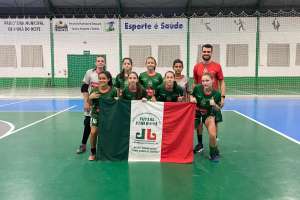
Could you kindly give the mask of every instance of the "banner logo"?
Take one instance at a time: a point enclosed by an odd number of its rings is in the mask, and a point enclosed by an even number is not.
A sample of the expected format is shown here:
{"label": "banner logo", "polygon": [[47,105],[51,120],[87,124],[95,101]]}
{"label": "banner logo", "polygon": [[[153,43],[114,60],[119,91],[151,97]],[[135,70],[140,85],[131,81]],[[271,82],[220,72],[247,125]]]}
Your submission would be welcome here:
{"label": "banner logo", "polygon": [[136,139],[150,140],[154,140],[155,142],[156,138],[156,133],[152,133],[151,130],[152,129],[142,129],[141,131],[136,133]]}
{"label": "banner logo", "polygon": [[151,113],[141,113],[132,118],[133,119],[132,124],[134,128],[134,140],[139,143],[153,143],[157,142],[158,135],[160,135],[162,131],[159,127],[161,126],[161,121],[155,114]]}
{"label": "banner logo", "polygon": [[66,23],[60,20],[56,22],[55,25],[55,31],[68,31],[68,27]]}

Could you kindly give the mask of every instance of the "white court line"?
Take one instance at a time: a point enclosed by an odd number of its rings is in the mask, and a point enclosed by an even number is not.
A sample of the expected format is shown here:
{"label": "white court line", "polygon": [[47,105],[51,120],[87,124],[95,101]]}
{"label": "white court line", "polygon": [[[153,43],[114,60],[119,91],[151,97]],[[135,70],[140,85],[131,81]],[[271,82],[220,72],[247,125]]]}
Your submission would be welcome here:
{"label": "white court line", "polygon": [[29,124],[25,126],[10,132],[8,132],[2,136],[1,135],[0,139],[2,139],[10,135],[20,131],[27,128],[39,123],[55,116],[65,112],[75,107],[77,107],[77,105],[75,105],[70,107],[69,107],[63,110],[51,115],[46,117],[34,122]]}
{"label": "white court line", "polygon": [[22,100],[24,101],[19,101],[6,104],[4,104],[0,105],[0,107],[4,107],[10,105],[21,103],[26,102],[31,100]]}
{"label": "white court line", "polygon": [[0,122],[7,124],[10,126],[10,130],[7,132],[10,132],[14,130],[15,126],[11,123],[6,121],[0,120]]}
{"label": "white court line", "polygon": [[234,112],[254,122],[257,124],[258,124],[264,127],[265,128],[270,130],[289,140],[295,143],[300,144],[300,141],[295,140],[295,139],[288,136],[283,133],[272,128],[252,118],[239,112],[235,110],[231,110]]}

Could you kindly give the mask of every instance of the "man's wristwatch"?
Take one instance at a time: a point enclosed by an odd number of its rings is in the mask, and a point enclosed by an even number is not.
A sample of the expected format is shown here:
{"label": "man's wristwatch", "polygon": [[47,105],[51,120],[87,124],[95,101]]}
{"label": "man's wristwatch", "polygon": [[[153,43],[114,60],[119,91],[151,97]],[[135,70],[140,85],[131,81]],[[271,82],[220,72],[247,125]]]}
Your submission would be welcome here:
{"label": "man's wristwatch", "polygon": [[225,99],[225,95],[220,96]]}

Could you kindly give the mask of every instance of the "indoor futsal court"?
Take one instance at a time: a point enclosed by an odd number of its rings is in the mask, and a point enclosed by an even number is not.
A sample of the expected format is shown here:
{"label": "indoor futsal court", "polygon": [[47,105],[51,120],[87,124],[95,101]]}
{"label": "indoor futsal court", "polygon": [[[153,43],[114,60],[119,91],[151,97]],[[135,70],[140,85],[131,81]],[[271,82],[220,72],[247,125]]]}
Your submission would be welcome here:
{"label": "indoor futsal court", "polygon": [[220,148],[222,153],[220,163],[213,163],[208,160],[207,134],[205,131],[205,150],[200,154],[196,154],[192,164],[157,163],[149,162],[144,163],[88,161],[88,152],[80,155],[74,154],[81,136],[82,122],[82,101],[78,99],[7,100],[0,100],[1,135],[0,140],[1,164],[0,189],[1,199],[88,199],[92,198],[117,199],[279,199],[299,199],[300,179],[298,175],[300,163],[299,159],[300,149],[299,144],[300,140],[299,133],[300,129],[297,121],[299,117],[300,101],[292,98],[288,99],[278,98],[245,98],[241,99],[229,98],[223,112],[224,122],[220,124],[219,137]]}
{"label": "indoor futsal court", "polygon": [[[94,0],[0,0],[0,200],[300,200],[300,0],[120,0],[114,1]],[[199,109],[196,116],[208,117],[207,123],[213,127],[210,131],[203,127],[203,152],[193,153],[194,149],[202,150],[201,139],[195,131],[195,106],[192,102],[196,102]],[[82,100],[84,95],[94,98],[92,118],[84,116],[84,110],[90,106]],[[162,91],[166,98],[155,103],[156,94]],[[108,95],[111,99],[104,104],[99,95]],[[93,139],[102,132],[95,149]],[[114,99],[123,97],[130,96],[125,103]],[[90,134],[85,151],[84,138]],[[115,104],[122,104],[122,108],[116,110]],[[189,103],[175,102],[188,99]],[[223,123],[217,123],[222,114]],[[193,90],[195,98],[189,98]],[[129,75],[136,79],[129,81]],[[128,101],[138,99],[142,101]]]}

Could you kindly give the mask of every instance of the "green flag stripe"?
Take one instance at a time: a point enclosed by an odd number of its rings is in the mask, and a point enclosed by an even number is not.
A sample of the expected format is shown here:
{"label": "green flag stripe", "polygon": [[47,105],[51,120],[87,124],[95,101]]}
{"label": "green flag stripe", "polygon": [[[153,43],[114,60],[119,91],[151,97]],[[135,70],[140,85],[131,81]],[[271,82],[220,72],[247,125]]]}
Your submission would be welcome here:
{"label": "green flag stripe", "polygon": [[100,110],[99,119],[100,119],[98,135],[97,154],[97,158],[100,160],[108,160],[113,161],[128,160],[128,154],[130,123],[130,118],[131,102],[126,100],[109,100],[101,99],[99,103],[100,105]]}

